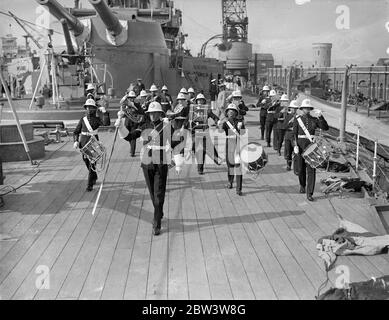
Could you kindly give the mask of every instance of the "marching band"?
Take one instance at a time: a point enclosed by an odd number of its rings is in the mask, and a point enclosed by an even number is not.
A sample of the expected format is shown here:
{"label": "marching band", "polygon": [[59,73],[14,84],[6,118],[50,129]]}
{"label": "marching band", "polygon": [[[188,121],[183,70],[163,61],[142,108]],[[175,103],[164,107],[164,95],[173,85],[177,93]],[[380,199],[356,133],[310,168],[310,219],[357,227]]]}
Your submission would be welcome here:
{"label": "marching band", "polygon": [[[148,190],[154,207],[153,234],[158,236],[161,231],[161,221],[164,215],[163,209],[169,168],[176,167],[177,174],[181,171],[184,160],[194,154],[199,174],[204,174],[204,163],[207,154],[218,166],[225,161],[227,166],[227,188],[231,190],[236,176],[236,194],[242,195],[243,176],[245,172],[254,173],[255,178],[268,161],[266,153],[260,144],[251,142],[244,145],[242,138],[246,132],[244,117],[249,109],[245,104],[239,90],[233,91],[231,95],[222,99],[227,106],[218,104],[216,109],[207,104],[206,97],[200,92],[195,96],[194,88],[182,88],[178,94],[174,103],[166,85],[162,87],[160,95],[157,85],[151,84],[149,95],[139,82],[137,88],[130,88],[120,102],[120,109],[115,125],[119,137],[129,142],[131,156],[135,157],[137,139],[141,138],[143,145],[140,154],[141,165]],[[293,163],[295,173],[299,175],[300,193],[306,193],[308,201],[313,201],[316,169],[327,157],[321,145],[314,137],[315,129],[328,130],[328,125],[321,112],[311,113],[314,108],[306,98],[299,107],[296,100],[289,101],[288,96],[284,94],[279,99],[275,90],[270,90],[270,86],[264,86],[258,101],[261,139],[266,139],[267,147],[271,146],[271,133],[274,128],[273,146],[280,156],[283,142],[286,170],[290,171]],[[97,97],[94,90],[90,90],[85,104],[86,116],[81,119],[74,133],[74,147],[80,149],[84,161],[88,169],[88,178],[87,191],[91,191],[97,179],[96,164],[105,157],[105,147],[98,141],[97,130],[100,125],[110,125],[109,114],[105,108],[98,106]],[[221,158],[210,134],[209,117],[215,122],[217,132],[226,134],[225,159]],[[184,148],[190,138],[192,142],[185,157]],[[102,114],[97,116],[97,109]],[[89,90],[95,88],[88,85]],[[297,113],[298,108],[302,114]]]}

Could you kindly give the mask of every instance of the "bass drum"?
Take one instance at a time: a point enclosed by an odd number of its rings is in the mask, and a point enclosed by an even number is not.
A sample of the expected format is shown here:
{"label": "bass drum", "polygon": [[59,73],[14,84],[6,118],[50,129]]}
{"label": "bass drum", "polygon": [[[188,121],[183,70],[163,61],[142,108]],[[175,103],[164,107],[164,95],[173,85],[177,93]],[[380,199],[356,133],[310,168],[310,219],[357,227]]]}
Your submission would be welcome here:
{"label": "bass drum", "polygon": [[240,156],[243,165],[247,170],[248,172],[256,175],[265,167],[268,161],[268,157],[263,148],[259,143],[250,142],[241,149]]}

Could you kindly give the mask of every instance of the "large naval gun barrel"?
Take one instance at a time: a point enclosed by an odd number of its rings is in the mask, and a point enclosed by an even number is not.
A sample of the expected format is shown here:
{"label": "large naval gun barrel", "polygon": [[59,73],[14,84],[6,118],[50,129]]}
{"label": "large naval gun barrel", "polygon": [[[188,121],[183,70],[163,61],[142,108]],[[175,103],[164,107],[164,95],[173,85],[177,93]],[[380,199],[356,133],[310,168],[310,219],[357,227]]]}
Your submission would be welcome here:
{"label": "large naval gun barrel", "polygon": [[79,19],[74,16],[55,0],[36,0],[39,4],[47,7],[50,13],[58,19],[58,20],[65,19],[68,25],[69,29],[73,32],[76,37],[81,35],[84,31],[84,26]]}
{"label": "large naval gun barrel", "polygon": [[64,33],[64,36],[67,48],[67,53],[71,55],[73,55],[75,52],[74,48],[72,43],[70,34],[67,22],[65,19],[61,19],[60,21],[62,25]]}
{"label": "large naval gun barrel", "polygon": [[107,29],[113,36],[117,36],[121,34],[123,29],[123,28],[118,18],[110,9],[104,0],[89,0],[89,1],[97,12],[105,25]]}

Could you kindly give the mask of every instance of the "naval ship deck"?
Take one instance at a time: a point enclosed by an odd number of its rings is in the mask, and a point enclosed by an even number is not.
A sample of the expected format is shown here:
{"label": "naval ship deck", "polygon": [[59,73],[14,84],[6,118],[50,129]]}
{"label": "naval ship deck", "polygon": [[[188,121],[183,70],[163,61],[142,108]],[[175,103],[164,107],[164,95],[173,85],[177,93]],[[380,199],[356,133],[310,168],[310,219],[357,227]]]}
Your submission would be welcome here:
{"label": "naval ship deck", "polygon": [[[332,233],[339,225],[333,207],[345,218],[379,234],[384,232],[374,212],[365,199],[350,194],[341,200],[336,194],[326,198],[317,184],[314,203],[308,202],[304,194],[299,194],[298,179],[293,173],[285,171],[285,160],[268,147],[269,163],[256,180],[244,178],[242,197],[237,196],[234,189],[226,190],[226,166],[206,165],[204,175],[199,177],[195,166],[186,166],[179,177],[172,168],[169,175],[161,236],[151,236],[152,206],[140,166],[139,157],[129,157],[129,143],[118,138],[96,215],[91,214],[99,183],[91,193],[85,192],[87,172],[79,154],[72,149],[72,141],[46,146],[47,152],[39,167],[40,173],[26,185],[4,197],[5,205],[1,210],[0,287],[1,299],[314,299],[318,288],[325,279],[323,261],[318,257],[315,246],[318,238]],[[345,265],[350,269],[350,281],[360,281],[389,274],[389,255],[338,257],[336,266]],[[17,185],[28,180],[34,174],[28,163],[4,163],[6,184]],[[42,271],[38,266],[48,266],[49,289],[37,289],[36,282]],[[101,133],[100,138],[107,146],[111,145],[113,133]],[[328,275],[333,286],[338,275],[334,268]],[[251,137],[258,136],[258,127],[249,127]],[[257,119],[258,113],[249,115]]]}

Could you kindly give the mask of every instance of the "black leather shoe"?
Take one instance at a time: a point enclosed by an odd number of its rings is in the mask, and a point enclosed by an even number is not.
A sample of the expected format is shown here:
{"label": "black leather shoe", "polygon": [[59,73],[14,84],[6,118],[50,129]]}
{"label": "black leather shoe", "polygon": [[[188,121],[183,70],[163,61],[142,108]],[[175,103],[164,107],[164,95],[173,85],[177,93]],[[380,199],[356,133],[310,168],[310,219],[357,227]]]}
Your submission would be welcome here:
{"label": "black leather shoe", "polygon": [[153,227],[153,235],[157,236],[160,235],[161,229],[157,227]]}
{"label": "black leather shoe", "polygon": [[135,154],[131,154],[131,157],[135,157]]}
{"label": "black leather shoe", "polygon": [[305,193],[306,191],[305,192],[305,187],[302,187],[301,185],[300,189],[300,193]]}
{"label": "black leather shoe", "polygon": [[230,183],[226,185],[226,188],[230,189],[234,188],[233,187],[232,183]]}
{"label": "black leather shoe", "polygon": [[291,167],[289,166],[287,166],[286,169],[287,171],[291,171]]}
{"label": "black leather shoe", "polygon": [[86,189],[86,191],[90,192],[91,191],[93,190],[93,186],[92,185],[88,185]]}
{"label": "black leather shoe", "polygon": [[222,164],[222,159],[218,158],[214,160],[214,163],[219,166]]}
{"label": "black leather shoe", "polygon": [[312,195],[308,195],[310,196],[307,196],[307,200],[310,201],[314,201],[314,197],[313,199]]}
{"label": "black leather shoe", "polygon": [[236,193],[237,195],[242,196],[242,191],[241,190],[237,190]]}
{"label": "black leather shoe", "polygon": [[198,171],[199,176],[200,175],[204,175],[204,172],[202,171]]}

